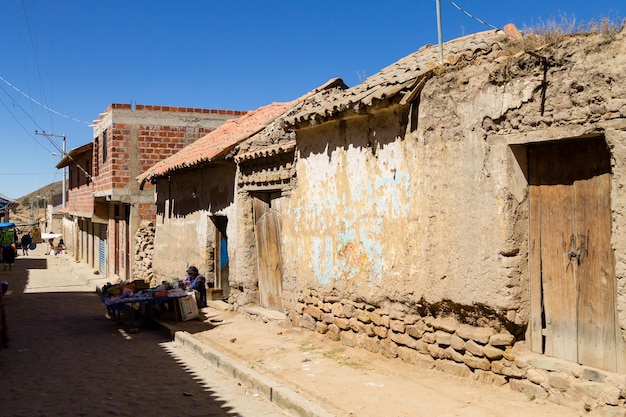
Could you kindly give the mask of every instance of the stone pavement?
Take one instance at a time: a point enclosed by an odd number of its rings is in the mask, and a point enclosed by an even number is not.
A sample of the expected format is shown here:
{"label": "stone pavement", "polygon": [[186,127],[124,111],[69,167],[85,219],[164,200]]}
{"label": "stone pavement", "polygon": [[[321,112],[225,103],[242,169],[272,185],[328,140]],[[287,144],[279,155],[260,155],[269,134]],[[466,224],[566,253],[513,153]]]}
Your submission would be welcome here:
{"label": "stone pavement", "polygon": [[[499,387],[448,375],[431,369],[425,369],[356,348],[350,348],[314,332],[290,326],[284,315],[253,306],[233,313],[226,303],[219,301],[202,310],[202,319],[183,321],[149,319],[170,332],[172,341],[168,349],[182,357],[192,358],[207,366],[201,366],[194,372],[200,377],[206,373],[214,373],[216,368],[237,379],[248,392],[268,400],[294,416],[328,417],[355,416],[361,417],[400,416],[496,416],[519,417],[528,415],[557,417],[591,415],[583,410],[574,409],[531,398],[505,387]],[[27,286],[26,291],[51,291],[59,286],[59,276],[67,278],[61,287],[94,291],[106,282],[84,265],[73,262],[67,255],[48,257],[48,266],[56,272],[41,274]],[[141,333],[154,330],[146,322],[140,327],[134,319],[127,329]]]}
{"label": "stone pavement", "polygon": [[123,314],[121,322],[106,318],[104,305],[94,290],[95,277],[85,275],[69,257],[46,257],[43,253],[18,258],[11,271],[0,270],[0,279],[9,281],[9,292],[5,298],[11,342],[9,349],[0,351],[0,417],[71,417],[76,416],[97,417],[116,416],[139,417],[264,417],[289,416],[286,412],[226,375],[212,368],[206,361],[175,346],[168,334],[159,327],[144,322],[139,328]]}

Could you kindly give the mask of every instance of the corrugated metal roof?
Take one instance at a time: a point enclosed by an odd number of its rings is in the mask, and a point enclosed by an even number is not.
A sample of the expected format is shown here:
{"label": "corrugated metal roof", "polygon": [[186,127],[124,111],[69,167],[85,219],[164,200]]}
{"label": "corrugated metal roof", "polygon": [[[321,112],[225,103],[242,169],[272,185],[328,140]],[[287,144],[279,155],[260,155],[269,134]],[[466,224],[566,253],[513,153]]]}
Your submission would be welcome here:
{"label": "corrugated metal roof", "polygon": [[[437,45],[428,45],[390,65],[367,79],[361,84],[332,95],[323,103],[316,103],[312,105],[305,104],[298,113],[284,121],[291,125],[307,125],[315,123],[322,123],[327,120],[335,118],[348,111],[358,113],[380,101],[392,98],[400,102],[403,96],[410,93],[414,86],[423,78],[430,75],[432,71],[442,66]],[[490,53],[495,45],[509,37],[502,31],[490,30],[455,39],[444,44],[444,65],[454,65],[464,60],[471,60],[475,55]]]}
{"label": "corrugated metal roof", "polygon": [[340,78],[335,78],[297,99],[289,102],[276,102],[251,111],[237,119],[230,119],[219,127],[173,155],[159,162],[136,178],[142,184],[156,177],[163,176],[180,169],[192,168],[204,163],[213,161],[229,153],[236,145],[260,132],[280,116],[291,110],[316,93],[330,88],[346,86]]}

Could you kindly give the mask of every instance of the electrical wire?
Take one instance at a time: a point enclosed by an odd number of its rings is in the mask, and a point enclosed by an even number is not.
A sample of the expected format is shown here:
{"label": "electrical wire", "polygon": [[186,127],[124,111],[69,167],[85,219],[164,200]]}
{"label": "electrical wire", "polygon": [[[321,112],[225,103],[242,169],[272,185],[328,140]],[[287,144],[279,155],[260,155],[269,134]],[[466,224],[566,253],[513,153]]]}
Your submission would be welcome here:
{"label": "electrical wire", "polygon": [[[3,100],[0,97],[0,102],[7,110],[16,121],[29,136],[40,146],[48,152],[50,152],[50,150],[44,147],[29,131],[21,122],[15,115]],[[14,101],[14,105],[18,105],[15,103]],[[50,141],[49,137],[48,140]],[[54,143],[51,144],[55,145]]]}
{"label": "electrical wire", "polygon": [[44,99],[44,103],[48,102],[41,74],[41,69],[40,62],[35,44],[32,33],[28,16],[24,2],[24,0],[22,0],[21,3],[27,30],[28,32],[29,39],[35,62],[39,81],[40,89],[41,94]]}
{"label": "electrical wire", "polygon": [[463,9],[452,0],[448,0],[451,4],[464,14],[480,23],[489,27],[496,30],[500,30],[501,31],[502,29],[490,24],[475,16],[474,16],[465,10]]}
{"label": "electrical wire", "polygon": [[0,80],[31,101],[39,106],[52,113],[70,120],[87,125],[90,125],[90,123],[64,114],[57,111],[43,104],[31,97],[27,94],[12,84],[7,80],[4,77],[0,76]]}

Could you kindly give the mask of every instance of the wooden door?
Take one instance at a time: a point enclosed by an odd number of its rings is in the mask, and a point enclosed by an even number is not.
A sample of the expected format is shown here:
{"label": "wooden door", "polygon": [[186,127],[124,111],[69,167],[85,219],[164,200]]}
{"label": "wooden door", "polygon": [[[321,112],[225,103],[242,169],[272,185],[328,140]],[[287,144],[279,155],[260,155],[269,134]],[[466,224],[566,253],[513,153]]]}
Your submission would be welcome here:
{"label": "wooden door", "polygon": [[[528,147],[529,176],[530,182],[531,280],[538,283],[541,303],[533,303],[535,307],[541,306],[541,331],[543,352],[548,355],[614,372],[624,361],[623,339],[617,325],[616,290],[611,235],[610,185],[611,177],[610,155],[604,139],[582,141],[567,141],[551,144],[537,145]],[[535,322],[539,322],[538,311],[534,311]]]}
{"label": "wooden door", "polygon": [[279,213],[271,204],[276,204],[277,195],[268,193],[258,193],[253,200],[254,204],[255,232],[257,252],[258,279],[260,303],[262,307],[275,310],[282,310],[282,267],[281,236],[281,221]]}

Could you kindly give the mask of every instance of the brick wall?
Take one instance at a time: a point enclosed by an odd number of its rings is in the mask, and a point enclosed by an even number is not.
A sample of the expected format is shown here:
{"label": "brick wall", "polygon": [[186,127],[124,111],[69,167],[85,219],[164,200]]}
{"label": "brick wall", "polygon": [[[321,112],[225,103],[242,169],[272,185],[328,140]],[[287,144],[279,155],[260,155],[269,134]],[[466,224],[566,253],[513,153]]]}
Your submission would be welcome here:
{"label": "brick wall", "polygon": [[[94,170],[96,174],[94,180],[94,188],[95,192],[135,187],[135,177],[162,160],[172,155],[213,130],[227,119],[244,115],[243,111],[143,105],[136,105],[134,109],[128,104],[111,104],[104,113],[100,115],[96,122],[94,146]],[[107,131],[107,162],[102,162],[103,148],[103,131]]]}
{"label": "brick wall", "polygon": [[93,187],[90,183],[76,188],[69,189],[68,194],[67,202],[67,206],[69,211],[75,213],[89,214],[93,213],[94,202],[93,197]]}

